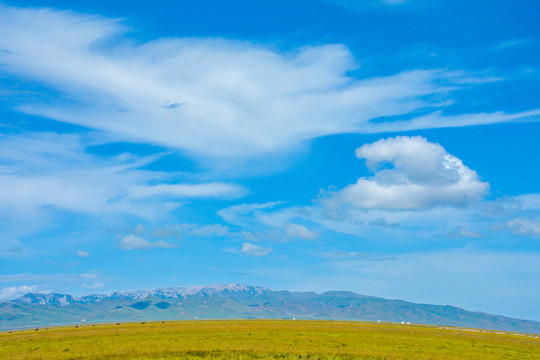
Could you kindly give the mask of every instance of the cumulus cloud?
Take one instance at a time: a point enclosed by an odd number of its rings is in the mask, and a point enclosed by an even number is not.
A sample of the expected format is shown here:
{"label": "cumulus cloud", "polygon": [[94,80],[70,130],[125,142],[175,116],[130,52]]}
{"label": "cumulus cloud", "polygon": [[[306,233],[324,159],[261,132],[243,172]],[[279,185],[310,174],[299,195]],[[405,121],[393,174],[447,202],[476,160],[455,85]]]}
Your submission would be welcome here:
{"label": "cumulus cloud", "polygon": [[[217,212],[227,221],[242,228],[255,239],[273,240],[291,238],[314,238],[320,233],[336,232],[371,240],[378,239],[390,241],[397,238],[418,243],[448,236],[468,241],[494,235],[490,230],[496,222],[507,222],[508,210],[498,212],[503,219],[494,217],[492,208],[496,202],[482,199],[489,189],[489,184],[480,180],[479,176],[459,159],[445,151],[441,145],[429,142],[423,137],[398,136],[394,138],[383,139],[371,144],[367,144],[357,149],[356,155],[366,161],[366,165],[374,174],[369,177],[364,177],[343,189],[327,191],[310,206],[296,207],[286,207],[283,203],[249,204],[236,205]],[[502,202],[499,206],[514,207],[513,214],[522,214],[524,208],[534,208],[539,202],[534,194]],[[301,224],[309,224],[316,232]]]}
{"label": "cumulus cloud", "polygon": [[129,236],[122,237],[117,246],[125,250],[148,250],[154,248],[173,248],[177,247],[177,245],[164,241],[159,241],[151,242],[141,237],[134,235],[127,235]]}
{"label": "cumulus cloud", "polygon": [[[459,88],[459,81],[454,81],[441,70],[415,70],[381,78],[357,79],[348,74],[358,66],[346,46],[336,44],[302,47],[285,53],[257,44],[220,39],[170,38],[141,43],[122,41],[128,29],[116,20],[48,9],[20,9],[4,6],[0,14],[0,40],[2,72],[34,80],[60,91],[54,106],[49,106],[37,95],[29,101],[16,103],[21,111],[105,131],[123,139],[151,143],[182,150],[196,157],[217,158],[246,158],[287,151],[317,137],[338,133],[396,131],[407,129],[466,125],[516,120],[539,116],[540,110],[518,114],[468,114],[445,118],[435,111],[442,107],[440,95]],[[406,115],[420,111],[429,114],[421,118],[398,122],[370,122],[375,118]],[[165,188],[161,187],[151,191],[184,192],[180,187]]]}
{"label": "cumulus cloud", "polygon": [[394,138],[383,139],[371,144],[366,144],[356,150],[356,157],[366,160],[366,166],[375,174],[368,178],[361,178],[354,184],[348,186],[336,194],[333,199],[351,204],[357,208],[368,209],[412,209],[427,208],[439,205],[447,205],[464,206],[483,197],[489,189],[488,183],[481,181],[476,173],[463,164],[461,160],[452,155],[447,153],[441,145],[428,142],[425,138],[417,137],[398,136]]}
{"label": "cumulus cloud", "polygon": [[3,288],[0,291],[0,299],[13,299],[21,296],[27,293],[35,291],[38,287],[35,285],[31,286],[25,285],[20,285],[22,286],[18,286]]}
{"label": "cumulus cloud", "polygon": [[245,255],[256,256],[264,256],[269,254],[274,251],[272,250],[274,249],[263,247],[261,247],[247,242],[243,243],[242,247],[239,251]]}

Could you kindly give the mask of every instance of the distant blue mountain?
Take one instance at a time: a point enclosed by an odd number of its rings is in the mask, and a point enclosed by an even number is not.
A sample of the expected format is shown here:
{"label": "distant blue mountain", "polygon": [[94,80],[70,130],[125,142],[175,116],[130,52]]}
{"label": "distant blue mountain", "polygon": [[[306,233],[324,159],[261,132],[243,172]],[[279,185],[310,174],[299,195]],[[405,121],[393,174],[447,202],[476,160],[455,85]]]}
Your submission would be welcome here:
{"label": "distant blue mountain", "polygon": [[398,300],[391,300],[342,291],[333,291],[320,294],[313,292],[276,291],[262,287],[233,284],[177,288],[115,292],[107,295],[97,294],[79,297],[65,294],[52,294],[30,293],[14,300],[0,302],[0,330],[43,327],[74,324],[138,321],[196,319],[269,319],[289,318],[374,321],[425,324],[476,328],[540,334],[540,322],[516,319],[479,312],[472,312],[453,306],[419,304]]}

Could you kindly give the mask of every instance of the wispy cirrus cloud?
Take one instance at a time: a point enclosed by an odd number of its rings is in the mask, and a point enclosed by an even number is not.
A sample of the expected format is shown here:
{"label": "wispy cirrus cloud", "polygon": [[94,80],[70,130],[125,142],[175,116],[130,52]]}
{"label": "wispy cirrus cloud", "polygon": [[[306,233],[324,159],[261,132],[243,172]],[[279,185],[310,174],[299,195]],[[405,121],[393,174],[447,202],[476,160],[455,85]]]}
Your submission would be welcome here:
{"label": "wispy cirrus cloud", "polygon": [[153,237],[169,237],[182,238],[187,235],[188,236],[209,237],[222,236],[226,236],[231,232],[230,228],[221,224],[207,224],[203,225],[197,224],[177,224],[175,225],[168,225],[156,228],[152,230],[151,235]]}
{"label": "wispy cirrus cloud", "polygon": [[[318,137],[342,133],[367,133],[482,124],[530,119],[538,120],[540,110],[515,113],[487,113],[446,116],[440,112],[446,104],[439,99],[457,90],[468,81],[461,81],[457,71],[435,70],[413,70],[386,77],[359,79],[348,74],[358,66],[347,47],[339,44],[308,46],[285,52],[246,42],[204,38],[169,38],[138,44],[122,40],[127,34],[127,27],[117,20],[46,9],[20,9],[4,6],[0,20],[3,73],[38,80],[62,94],[53,107],[41,100],[40,95],[33,95],[32,101],[21,101],[10,104],[25,112],[105,131],[119,138],[161,145],[183,151],[197,158],[228,159],[243,159],[288,151]],[[377,118],[398,116],[412,119],[392,122],[372,122]],[[419,117],[413,115],[418,112],[428,114]]]}
{"label": "wispy cirrus cloud", "polygon": [[515,218],[508,221],[507,224],[511,231],[520,235],[536,236],[540,236],[540,221],[537,219]]}
{"label": "wispy cirrus cloud", "polygon": [[0,137],[0,186],[5,190],[0,193],[0,207],[13,212],[40,211],[48,206],[63,210],[93,214],[115,213],[130,214],[145,218],[160,216],[181,205],[181,200],[200,198],[237,198],[246,194],[246,189],[239,185],[220,182],[192,183],[186,184],[177,180],[175,174],[145,170],[144,167],[156,159],[156,155],[143,157],[127,154],[104,157],[86,152],[90,142],[84,135],[44,133],[35,133],[31,135],[13,135]]}

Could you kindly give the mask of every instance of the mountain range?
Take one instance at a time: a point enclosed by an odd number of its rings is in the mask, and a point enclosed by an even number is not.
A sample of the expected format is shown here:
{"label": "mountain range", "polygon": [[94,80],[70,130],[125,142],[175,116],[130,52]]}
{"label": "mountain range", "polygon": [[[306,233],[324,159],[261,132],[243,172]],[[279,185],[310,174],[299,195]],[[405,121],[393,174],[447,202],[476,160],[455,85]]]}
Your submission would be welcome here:
{"label": "mountain range", "polygon": [[65,294],[55,294],[29,293],[15,300],[3,300],[0,304],[0,331],[77,324],[141,321],[203,319],[316,319],[376,321],[440,325],[540,334],[540,322],[529,320],[522,320],[479,312],[473,312],[449,305],[438,305],[420,304],[399,300],[391,300],[343,291],[333,291],[321,293],[305,292],[277,291],[262,287],[234,284],[226,285],[211,285],[181,288],[170,288],[87,295],[81,297]]}

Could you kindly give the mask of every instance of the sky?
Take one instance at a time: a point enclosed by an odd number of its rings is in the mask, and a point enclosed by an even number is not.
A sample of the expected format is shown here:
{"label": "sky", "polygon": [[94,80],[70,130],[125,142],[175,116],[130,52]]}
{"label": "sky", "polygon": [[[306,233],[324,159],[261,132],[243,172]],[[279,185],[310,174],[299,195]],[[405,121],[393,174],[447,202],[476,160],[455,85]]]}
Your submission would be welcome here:
{"label": "sky", "polygon": [[164,2],[134,1],[2,1],[0,11],[0,298],[12,299],[31,291],[79,294],[225,283],[238,283],[297,291],[347,290],[367,295],[432,304],[449,304],[473,310],[540,321],[540,30],[538,1],[392,0],[212,0]]}

